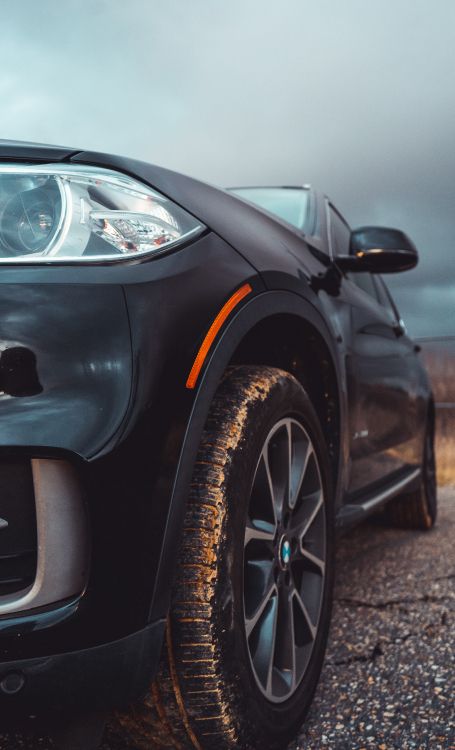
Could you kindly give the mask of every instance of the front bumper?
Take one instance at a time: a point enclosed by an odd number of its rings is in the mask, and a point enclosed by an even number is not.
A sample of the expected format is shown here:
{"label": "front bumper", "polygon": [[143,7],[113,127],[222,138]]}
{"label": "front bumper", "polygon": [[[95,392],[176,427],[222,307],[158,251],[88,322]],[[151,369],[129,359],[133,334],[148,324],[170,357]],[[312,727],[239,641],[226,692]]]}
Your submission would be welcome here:
{"label": "front bumper", "polygon": [[141,630],[121,639],[94,647],[66,653],[13,661],[0,665],[0,714],[2,718],[2,729],[7,721],[13,725],[27,717],[53,723],[62,715],[85,711],[110,710],[118,706],[125,706],[146,691],[150,683],[150,675],[154,674],[158,666],[165,625],[165,621],[158,621]]}
{"label": "front bumper", "polygon": [[[13,686],[24,681],[17,693],[0,692],[0,712],[4,703],[18,717],[39,712],[124,705],[145,690],[157,666],[168,602],[153,606],[173,484],[195,394],[184,385],[202,338],[221,305],[239,285],[251,278],[251,267],[219,238],[210,233],[185,249],[151,262],[92,268],[3,267],[0,283],[0,460],[12,459],[70,464],[80,485],[77,522],[84,547],[59,545],[58,566],[68,566],[72,574],[62,576],[71,586],[60,588],[57,599],[35,599],[26,611],[13,607],[0,611],[0,682],[11,673]],[[46,544],[46,523],[41,538],[38,530],[37,572],[40,564],[39,544]],[[54,521],[62,517],[60,501],[56,497]],[[172,581],[163,575],[162,587],[170,591]],[[177,550],[180,531],[176,526],[174,536]],[[53,533],[58,542],[58,522]]]}

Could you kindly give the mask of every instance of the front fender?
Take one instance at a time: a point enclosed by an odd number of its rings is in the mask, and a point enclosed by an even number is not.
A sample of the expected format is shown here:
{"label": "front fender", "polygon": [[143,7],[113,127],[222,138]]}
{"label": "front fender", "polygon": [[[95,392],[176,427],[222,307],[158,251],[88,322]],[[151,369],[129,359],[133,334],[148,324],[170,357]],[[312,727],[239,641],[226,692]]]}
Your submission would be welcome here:
{"label": "front fender", "polygon": [[[183,439],[171,494],[168,512],[162,538],[161,551],[152,602],[150,615],[153,620],[166,615],[170,601],[171,582],[174,576],[177,556],[176,551],[180,540],[184,517],[186,500],[201,437],[213,397],[224,373],[235,351],[246,334],[260,321],[277,314],[292,314],[313,325],[324,339],[333,361],[339,385],[342,381],[339,370],[338,355],[334,348],[333,339],[321,315],[311,303],[293,292],[271,291],[259,294],[244,305],[241,309],[230,321],[212,352],[201,379]],[[340,411],[341,433],[344,434],[345,410],[344,400],[340,392]],[[336,491],[340,492],[341,480]]]}

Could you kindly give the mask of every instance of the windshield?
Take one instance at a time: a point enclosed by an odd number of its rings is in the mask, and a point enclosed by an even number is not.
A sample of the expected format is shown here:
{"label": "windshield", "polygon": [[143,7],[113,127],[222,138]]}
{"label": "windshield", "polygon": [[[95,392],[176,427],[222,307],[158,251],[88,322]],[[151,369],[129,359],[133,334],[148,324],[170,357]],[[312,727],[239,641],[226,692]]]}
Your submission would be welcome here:
{"label": "windshield", "polygon": [[277,187],[250,187],[248,188],[233,188],[232,192],[282,219],[305,233],[307,228],[309,197],[309,190],[305,188]]}

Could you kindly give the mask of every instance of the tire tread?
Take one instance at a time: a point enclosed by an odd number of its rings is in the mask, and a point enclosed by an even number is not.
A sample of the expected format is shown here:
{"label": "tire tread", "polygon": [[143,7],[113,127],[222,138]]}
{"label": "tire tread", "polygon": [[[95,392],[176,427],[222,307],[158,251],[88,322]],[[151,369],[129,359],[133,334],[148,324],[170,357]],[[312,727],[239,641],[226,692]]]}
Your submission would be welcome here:
{"label": "tire tread", "polygon": [[217,552],[223,537],[227,511],[222,490],[232,454],[244,437],[249,404],[264,400],[278,382],[294,378],[283,370],[261,366],[242,366],[228,370],[211,406],[195,465],[185,515],[183,537],[173,595],[172,609],[166,626],[166,636],[158,677],[153,683],[142,707],[131,715],[119,717],[123,732],[127,733],[141,750],[151,750],[151,742],[160,747],[199,750],[229,750],[239,746],[239,730],[219,660],[212,620],[215,592]]}

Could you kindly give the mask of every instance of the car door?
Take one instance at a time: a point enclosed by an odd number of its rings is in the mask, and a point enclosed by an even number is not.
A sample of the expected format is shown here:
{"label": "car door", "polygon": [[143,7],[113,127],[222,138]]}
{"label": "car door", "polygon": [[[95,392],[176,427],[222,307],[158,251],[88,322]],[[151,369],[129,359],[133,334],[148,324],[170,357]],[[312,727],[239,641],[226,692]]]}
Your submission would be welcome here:
{"label": "car door", "polygon": [[[349,331],[345,331],[346,341],[346,369],[350,417],[350,470],[347,490],[350,496],[362,495],[378,486],[386,483],[420,461],[421,436],[417,428],[419,416],[420,374],[413,344],[406,335],[383,281],[368,273],[351,273],[344,275],[342,297],[349,308]],[[332,251],[335,262],[337,254],[349,254],[349,227],[333,205],[328,205]]]}

